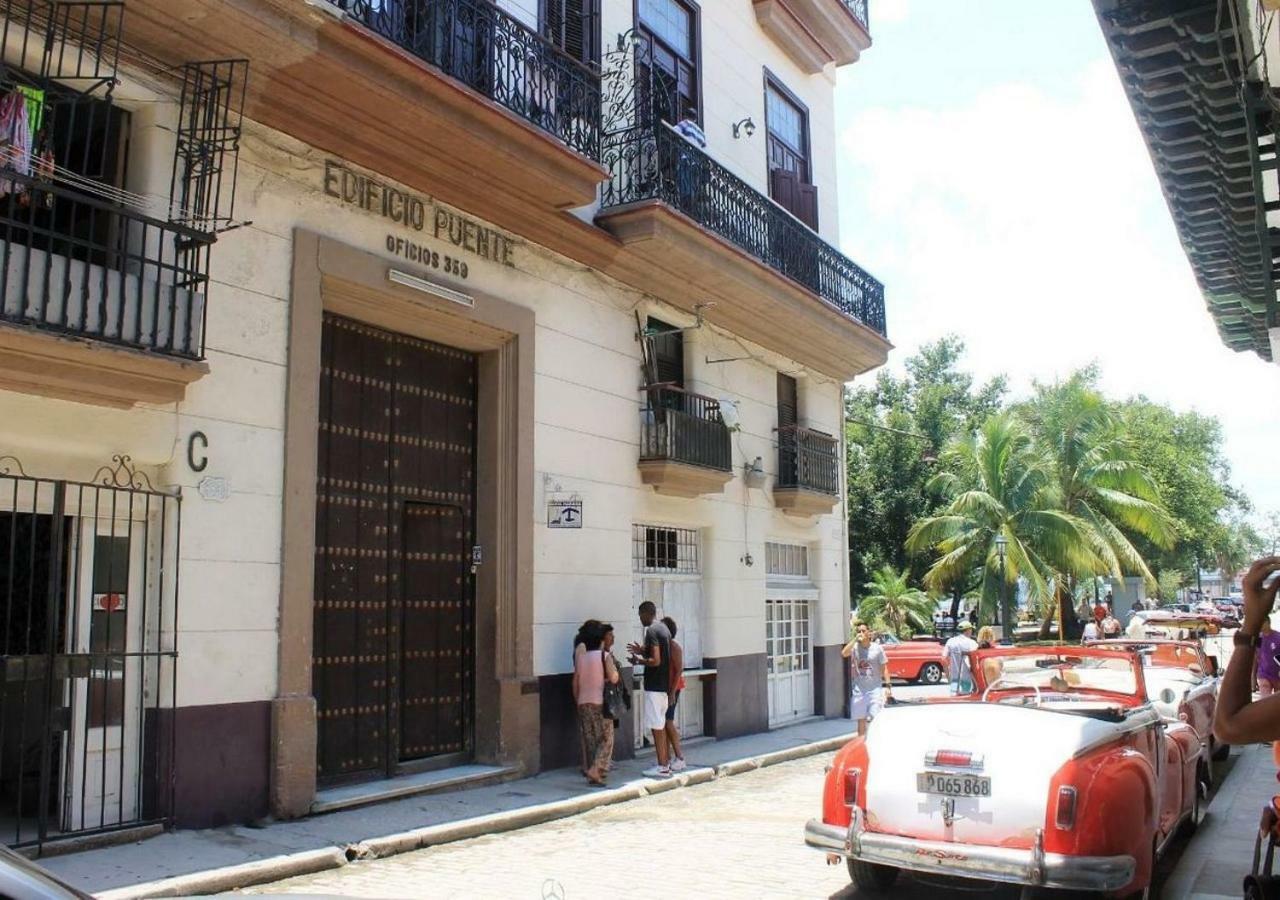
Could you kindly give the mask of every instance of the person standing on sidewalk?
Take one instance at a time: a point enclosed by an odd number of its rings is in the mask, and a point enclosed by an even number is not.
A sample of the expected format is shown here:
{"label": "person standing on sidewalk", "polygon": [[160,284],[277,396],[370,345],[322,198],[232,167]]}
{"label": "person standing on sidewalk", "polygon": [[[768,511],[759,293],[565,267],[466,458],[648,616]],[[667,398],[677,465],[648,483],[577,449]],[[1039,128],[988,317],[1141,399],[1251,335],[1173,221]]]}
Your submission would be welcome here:
{"label": "person standing on sidewalk", "polygon": [[669,743],[671,755],[670,769],[674,772],[682,771],[687,767],[682,753],[679,731],[675,721],[676,710],[680,695],[685,686],[683,673],[684,661],[682,645],[675,639],[678,632],[677,623],[670,617],[663,617],[662,622],[671,633],[670,652],[671,667],[670,675],[671,687],[669,693],[669,703],[665,715],[666,723],[664,728]]}
{"label": "person standing on sidewalk", "polygon": [[1280,572],[1280,556],[1263,557],[1252,564],[1243,580],[1244,610],[1242,624],[1233,637],[1234,651],[1220,686],[1213,731],[1218,740],[1224,743],[1239,745],[1280,740],[1280,694],[1272,694],[1255,701],[1251,698],[1251,684],[1257,665],[1257,653],[1262,641],[1263,622],[1270,617],[1280,582],[1275,576]]}
{"label": "person standing on sidewalk", "polygon": [[577,708],[582,743],[586,748],[588,764],[584,774],[592,786],[603,786],[612,757],[614,738],[613,720],[604,717],[603,698],[605,681],[615,685],[621,677],[610,656],[602,650],[604,633],[602,626],[584,634],[584,651],[576,654],[572,686]]}
{"label": "person standing on sidewalk", "polygon": [[843,647],[841,653],[844,658],[850,659],[851,684],[850,718],[856,721],[858,736],[865,736],[869,723],[882,709],[891,692],[891,683],[887,667],[887,658],[882,647],[872,643],[870,627],[864,622],[859,622],[855,627],[854,637]]}
{"label": "person standing on sidewalk", "polygon": [[1256,689],[1264,697],[1280,692],[1280,664],[1277,660],[1277,654],[1280,654],[1280,631],[1273,629],[1269,616],[1261,620],[1261,629],[1259,633],[1259,643],[1256,671]]}
{"label": "person standing on sidewalk", "polygon": [[640,622],[645,629],[643,644],[634,642],[628,646],[631,663],[644,665],[642,727],[652,733],[657,757],[657,765],[644,771],[645,776],[664,778],[670,776],[669,751],[665,729],[670,687],[670,633],[666,626],[656,620],[656,606],[650,601],[644,601],[639,608]]}
{"label": "person standing on sidewalk", "polygon": [[945,662],[948,672],[951,695],[970,693],[974,689],[970,665],[969,654],[978,649],[978,645],[971,636],[973,629],[971,622],[965,621],[960,624],[960,633],[949,639],[944,646]]}

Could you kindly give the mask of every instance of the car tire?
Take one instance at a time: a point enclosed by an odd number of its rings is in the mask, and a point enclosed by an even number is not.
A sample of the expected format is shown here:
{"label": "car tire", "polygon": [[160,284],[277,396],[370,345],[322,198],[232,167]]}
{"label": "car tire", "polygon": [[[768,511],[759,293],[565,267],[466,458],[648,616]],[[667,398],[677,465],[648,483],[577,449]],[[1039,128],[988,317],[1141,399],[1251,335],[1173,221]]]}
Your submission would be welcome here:
{"label": "car tire", "polygon": [[941,665],[935,662],[931,662],[924,665],[921,669],[916,680],[920,683],[928,685],[936,685],[941,683],[943,676],[943,671]]}
{"label": "car tire", "polygon": [[1230,754],[1230,745],[1226,743],[1217,742],[1216,739],[1211,741],[1211,757],[1214,761],[1221,762],[1227,760]]}
{"label": "car tire", "polygon": [[860,860],[849,858],[847,864],[850,879],[855,889],[861,892],[876,893],[882,893],[888,891],[894,885],[898,878],[900,870],[895,867],[870,863]]}

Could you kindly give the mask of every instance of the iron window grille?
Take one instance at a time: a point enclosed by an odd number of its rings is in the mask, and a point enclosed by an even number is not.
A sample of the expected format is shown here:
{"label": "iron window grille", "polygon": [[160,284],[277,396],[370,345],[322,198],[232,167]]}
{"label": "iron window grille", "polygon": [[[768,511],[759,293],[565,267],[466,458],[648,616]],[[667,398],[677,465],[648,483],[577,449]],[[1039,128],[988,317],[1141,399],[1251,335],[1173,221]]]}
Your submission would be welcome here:
{"label": "iron window grille", "polygon": [[180,494],[158,489],[123,456],[86,483],[28,475],[14,457],[0,457],[0,824],[0,843],[38,848],[61,837],[82,836],[171,819],[173,810],[174,702],[176,687]]}
{"label": "iron window grille", "polygon": [[770,575],[801,578],[809,576],[808,553],[808,547],[804,545],[787,544],[766,542],[766,574]]}
{"label": "iron window grille", "polygon": [[601,89],[599,73],[487,0],[336,0],[336,5],[357,22],[548,133],[592,160],[600,160]]}
{"label": "iron window grille", "polygon": [[695,575],[701,573],[698,533],[696,529],[692,529],[655,525],[633,524],[633,572],[648,574],[684,574]]}
{"label": "iron window grille", "polygon": [[[0,89],[4,98],[24,97],[23,121],[31,140],[29,155],[9,147],[0,154],[0,320],[16,325],[81,337],[188,359],[203,359],[209,256],[219,222],[229,222],[243,95],[244,62],[193,63],[180,67],[184,81],[169,207],[152,216],[149,199],[124,189],[129,114],[113,104],[124,3],[53,0],[0,0],[5,23],[0,39]],[[229,167],[231,189],[221,190]]]}

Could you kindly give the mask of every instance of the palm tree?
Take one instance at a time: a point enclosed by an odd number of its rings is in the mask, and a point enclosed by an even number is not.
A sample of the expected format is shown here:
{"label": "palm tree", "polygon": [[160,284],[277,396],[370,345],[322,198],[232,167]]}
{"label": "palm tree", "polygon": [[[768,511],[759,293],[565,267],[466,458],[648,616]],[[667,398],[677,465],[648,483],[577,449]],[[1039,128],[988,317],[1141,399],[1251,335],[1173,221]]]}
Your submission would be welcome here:
{"label": "palm tree", "polygon": [[910,587],[908,581],[908,568],[900,572],[886,564],[872,575],[872,580],[864,585],[867,593],[859,602],[857,611],[860,618],[870,624],[877,623],[899,637],[908,637],[911,633],[931,629],[934,604],[924,592]]}
{"label": "palm tree", "polygon": [[[1028,428],[1007,412],[991,416],[977,433],[957,439],[947,446],[940,460],[940,473],[929,482],[930,489],[942,491],[950,500],[939,513],[915,523],[906,543],[912,553],[940,553],[925,576],[925,586],[937,589],[953,583],[980,566],[983,570],[980,616],[988,622],[999,598],[1001,574],[1008,591],[1021,577],[1027,581],[1031,600],[1043,603],[1054,597],[1060,571],[1110,571],[1113,567],[1098,553],[1102,542],[1089,523],[1061,508],[1053,473],[1036,452]],[[1001,538],[1004,543],[1003,564],[998,549]]]}
{"label": "palm tree", "polygon": [[1140,535],[1161,548],[1172,547],[1177,537],[1176,523],[1161,501],[1157,487],[1147,470],[1135,460],[1108,404],[1092,384],[1097,374],[1089,368],[1054,386],[1037,386],[1036,397],[1019,411],[1029,424],[1035,442],[1048,456],[1062,510],[1087,523],[1095,540],[1094,552],[1107,564],[1105,570],[1063,571],[1069,580],[1096,574],[1124,572],[1141,575],[1150,587],[1155,587],[1157,581],[1128,535]]}

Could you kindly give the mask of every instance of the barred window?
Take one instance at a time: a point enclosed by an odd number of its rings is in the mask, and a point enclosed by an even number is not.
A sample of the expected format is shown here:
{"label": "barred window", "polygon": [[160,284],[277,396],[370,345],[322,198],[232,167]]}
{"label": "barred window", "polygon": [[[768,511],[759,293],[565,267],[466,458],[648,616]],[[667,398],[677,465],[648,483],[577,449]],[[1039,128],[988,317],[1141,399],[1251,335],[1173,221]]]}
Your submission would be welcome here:
{"label": "barred window", "polygon": [[805,577],[809,574],[807,546],[776,543],[766,543],[766,574],[771,575],[801,577]]}
{"label": "barred window", "polygon": [[701,571],[697,530],[663,526],[633,524],[633,572],[649,573],[697,574]]}

